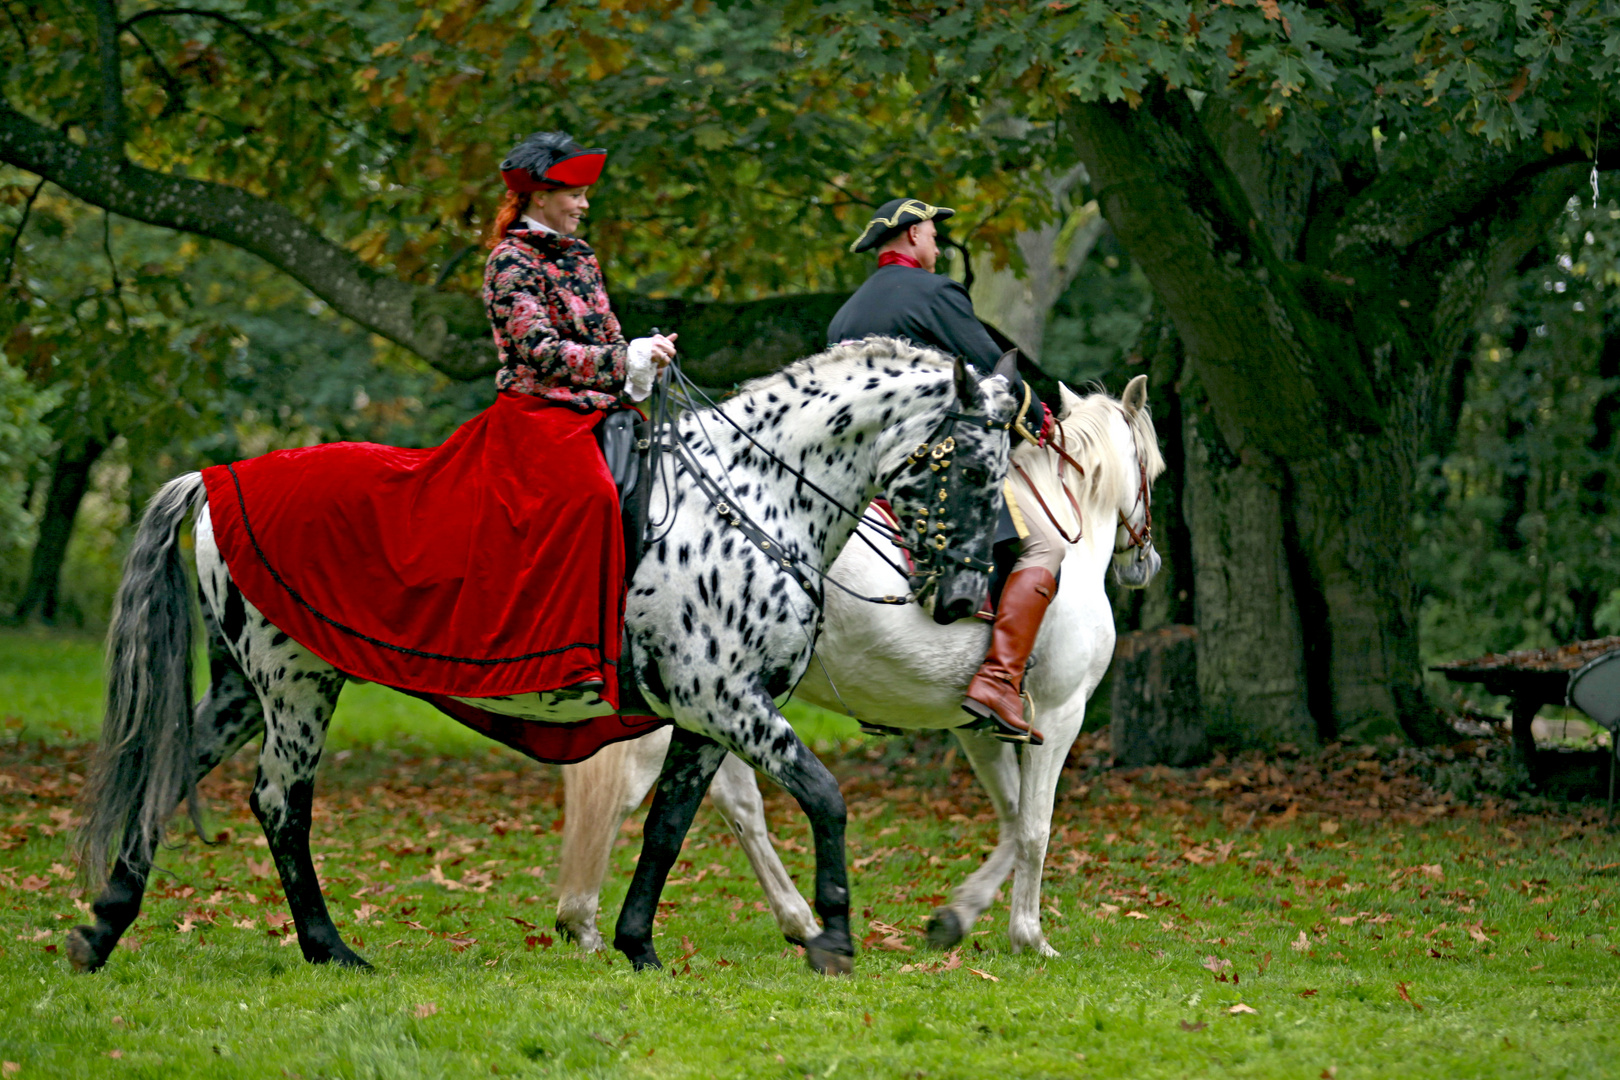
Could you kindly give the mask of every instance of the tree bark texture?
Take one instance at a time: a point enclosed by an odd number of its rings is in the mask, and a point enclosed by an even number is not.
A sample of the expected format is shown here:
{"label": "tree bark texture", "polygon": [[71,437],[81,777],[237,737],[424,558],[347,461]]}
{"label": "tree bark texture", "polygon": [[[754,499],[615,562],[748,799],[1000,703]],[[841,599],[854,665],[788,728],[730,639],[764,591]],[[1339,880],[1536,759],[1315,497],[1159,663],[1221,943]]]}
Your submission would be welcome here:
{"label": "tree bark texture", "polygon": [[1198,690],[1211,740],[1233,746],[1311,745],[1317,740],[1317,725],[1310,708],[1304,632],[1285,532],[1284,502],[1279,474],[1265,464],[1246,464],[1228,449],[1211,418],[1208,404],[1195,387],[1184,381],[1182,402],[1185,469],[1182,506],[1191,539],[1196,617]]}
{"label": "tree bark texture", "polygon": [[1200,715],[1197,667],[1196,628],[1184,625],[1174,625],[1123,635],[1116,644],[1111,698],[1110,745],[1116,766],[1136,767],[1160,764],[1181,767],[1196,764],[1209,757],[1210,735]]}
{"label": "tree bark texture", "polygon": [[91,468],[107,448],[107,444],[92,438],[80,443],[66,443],[59,451],[55,461],[36,543],[31,556],[29,575],[22,597],[10,620],[20,624],[36,618],[48,623],[55,621],[59,602],[61,574],[78,509],[88,488]]}
{"label": "tree bark texture", "polygon": [[[1475,159],[1411,176],[1336,157],[1328,146],[1291,154],[1214,98],[1197,110],[1185,94],[1159,87],[1137,109],[1100,103],[1071,109],[1068,122],[1104,213],[1173,320],[1203,404],[1186,412],[1189,520],[1193,538],[1205,707],[1268,731],[1304,728],[1301,709],[1314,710],[1316,730],[1338,737],[1366,738],[1398,726],[1419,742],[1444,735],[1422,695],[1413,589],[1406,554],[1416,463],[1442,420],[1458,348],[1491,293],[1549,226],[1580,181],[1580,167],[1545,156],[1537,145],[1510,152],[1481,148]],[[1233,633],[1256,634],[1264,649],[1226,641]]]}

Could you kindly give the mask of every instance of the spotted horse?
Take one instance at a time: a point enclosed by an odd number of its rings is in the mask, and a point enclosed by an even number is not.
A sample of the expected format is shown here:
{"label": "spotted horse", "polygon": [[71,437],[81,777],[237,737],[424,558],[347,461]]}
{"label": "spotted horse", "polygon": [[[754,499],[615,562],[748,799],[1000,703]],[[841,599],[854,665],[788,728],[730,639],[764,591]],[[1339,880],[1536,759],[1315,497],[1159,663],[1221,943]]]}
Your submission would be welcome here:
{"label": "spotted horse", "polygon": [[[810,662],[831,564],[856,528],[856,509],[885,489],[903,518],[932,521],[926,574],[909,583],[932,594],[934,617],[942,623],[972,615],[987,587],[992,525],[1000,509],[1015,402],[1006,371],[980,380],[959,362],[894,339],[873,338],[829,349],[746,385],[717,408],[688,410],[664,429],[650,515],[659,533],[626,587],[627,657],[644,697],[675,725],[644,834],[641,856],[613,940],[638,969],[660,966],[651,937],[658,899],[701,798],[728,751],[792,793],[810,820],[816,852],[815,907],[824,928],[807,942],[806,960],[819,972],[844,973],[853,969],[844,838],[846,811],[837,782],[777,711]],[[166,825],[182,801],[198,821],[197,781],[256,734],[263,737],[250,804],[266,835],[306,961],[368,967],[341,938],[328,913],[309,847],[314,784],[327,727],[346,676],[264,618],[233,583],[215,541],[203,480],[194,472],[166,483],[147,507],[125,565],[109,636],[108,706],[79,840],[81,867],[100,893],[92,908],[96,922],[70,931],[66,950],[76,970],[100,969],[134,919]],[[191,700],[192,610],[178,537],[193,510],[196,566],[212,681],[195,708]],[[556,721],[578,703],[528,697],[530,718]],[[521,697],[500,703],[503,712],[525,712]]]}

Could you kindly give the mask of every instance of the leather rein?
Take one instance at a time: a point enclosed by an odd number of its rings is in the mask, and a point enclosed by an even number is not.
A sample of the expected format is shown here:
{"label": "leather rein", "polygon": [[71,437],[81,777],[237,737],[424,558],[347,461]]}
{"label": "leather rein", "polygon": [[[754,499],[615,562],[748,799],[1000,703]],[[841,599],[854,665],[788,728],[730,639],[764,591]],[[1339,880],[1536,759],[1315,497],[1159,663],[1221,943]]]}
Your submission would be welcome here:
{"label": "leather rein", "polygon": [[[989,573],[995,565],[949,546],[948,535],[954,525],[942,517],[952,473],[955,424],[962,422],[1010,431],[1013,422],[999,424],[987,418],[948,409],[926,440],[881,481],[885,488],[906,471],[925,463],[936,477],[939,509],[931,516],[925,501],[918,508],[916,527],[921,536],[918,544],[896,543],[911,554],[916,568],[908,572],[890,559],[858,527],[871,520],[849,508],[760,443],[672,363],[660,374],[656,391],[661,400],[654,406],[658,429],[650,440],[651,449],[669,452],[708,499],[714,512],[730,527],[736,529],[773,564],[792,578],[819,609],[825,593],[818,594],[811,583],[811,574],[855,598],[874,604],[901,605],[913,603],[934,584],[947,565],[959,565]],[[790,474],[840,513],[857,521],[854,532],[907,581],[920,576],[924,584],[904,595],[866,596],[843,585],[813,563],[787,551],[737,505],[699,463],[666,406],[672,380],[678,383],[685,403],[696,412],[698,400],[743,436],[770,464]],[[927,536],[930,519],[934,523],[936,536]],[[670,514],[673,518],[673,500],[669,500]]]}
{"label": "leather rein", "polygon": [[[1022,467],[1015,463],[1011,466],[1022,477],[1050,522],[1066,543],[1079,543],[1083,536],[1083,515],[1076,499],[1063,478],[1063,469],[1065,464],[1071,467],[1084,479],[1085,468],[1067,452],[1065,436],[1060,425],[1053,424],[1056,440],[1049,439],[1044,446],[1060,457],[1057,474],[1058,484],[1070,502],[1080,526],[1072,537],[1063,527],[1042,496],[1037,485]],[[1145,466],[1145,457],[1138,446],[1134,451],[1139,467],[1139,484],[1136,501],[1132,508],[1132,516],[1139,506],[1144,507],[1144,524],[1139,528],[1133,526],[1128,516],[1122,511],[1118,512],[1119,527],[1125,530],[1132,542],[1122,547],[1117,546],[1113,549],[1116,556],[1134,549],[1143,550],[1152,543],[1152,524],[1150,492]]]}

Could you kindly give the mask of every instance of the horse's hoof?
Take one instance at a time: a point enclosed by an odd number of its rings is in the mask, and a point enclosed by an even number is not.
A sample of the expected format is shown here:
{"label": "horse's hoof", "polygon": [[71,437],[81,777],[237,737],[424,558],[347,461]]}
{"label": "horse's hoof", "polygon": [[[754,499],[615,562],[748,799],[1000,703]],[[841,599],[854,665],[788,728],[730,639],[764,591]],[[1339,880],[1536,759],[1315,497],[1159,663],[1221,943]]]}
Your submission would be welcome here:
{"label": "horse's hoof", "polygon": [[853,971],[853,957],[839,953],[822,949],[812,944],[806,947],[806,960],[811,968],[821,974],[832,976],[850,975]]}
{"label": "horse's hoof", "polygon": [[663,966],[650,940],[643,942],[638,940],[616,937],[614,943],[614,948],[625,955],[630,960],[634,971],[653,970],[661,970]]}
{"label": "horse's hoof", "polygon": [[89,973],[97,971],[104,965],[106,958],[98,955],[91,942],[90,935],[94,932],[92,927],[80,925],[70,930],[66,939],[65,948],[67,956],[74,971],[81,973]]}
{"label": "horse's hoof", "polygon": [[932,914],[925,928],[927,942],[931,947],[942,950],[948,950],[961,942],[965,935],[960,918],[953,909],[947,907],[938,909]]}
{"label": "horse's hoof", "polygon": [[315,964],[334,964],[343,968],[355,970],[374,970],[372,965],[340,941],[336,946],[322,953],[312,955],[306,954],[306,961]]}

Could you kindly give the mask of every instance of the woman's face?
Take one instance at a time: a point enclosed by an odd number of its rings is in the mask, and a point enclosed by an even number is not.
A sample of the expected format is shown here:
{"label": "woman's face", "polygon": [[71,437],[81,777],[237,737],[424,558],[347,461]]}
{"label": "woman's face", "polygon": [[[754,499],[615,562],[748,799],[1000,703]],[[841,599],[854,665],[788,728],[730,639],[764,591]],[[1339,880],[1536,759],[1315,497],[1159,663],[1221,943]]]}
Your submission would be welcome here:
{"label": "woman's face", "polygon": [[528,215],[560,233],[571,234],[575,232],[581,219],[589,207],[588,195],[589,187],[585,186],[536,193],[531,197]]}

